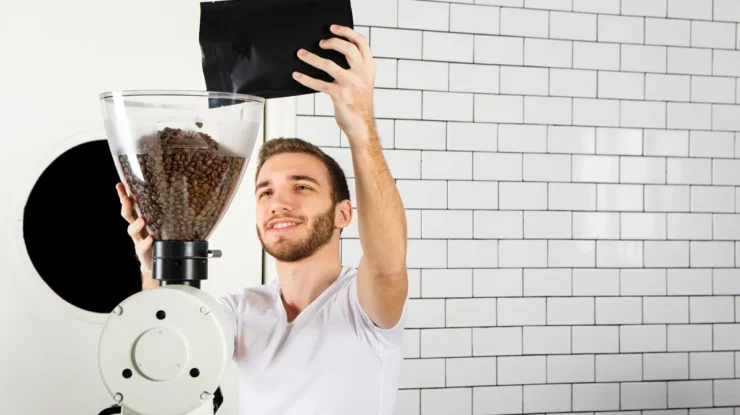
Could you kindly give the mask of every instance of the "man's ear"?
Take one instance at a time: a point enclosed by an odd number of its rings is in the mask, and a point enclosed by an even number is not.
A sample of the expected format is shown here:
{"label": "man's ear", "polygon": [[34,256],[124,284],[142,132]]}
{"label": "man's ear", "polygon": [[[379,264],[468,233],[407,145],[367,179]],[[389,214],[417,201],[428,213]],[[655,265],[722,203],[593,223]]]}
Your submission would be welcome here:
{"label": "man's ear", "polygon": [[349,200],[345,200],[338,203],[335,209],[335,227],[342,229],[347,227],[351,223],[353,212],[352,204]]}

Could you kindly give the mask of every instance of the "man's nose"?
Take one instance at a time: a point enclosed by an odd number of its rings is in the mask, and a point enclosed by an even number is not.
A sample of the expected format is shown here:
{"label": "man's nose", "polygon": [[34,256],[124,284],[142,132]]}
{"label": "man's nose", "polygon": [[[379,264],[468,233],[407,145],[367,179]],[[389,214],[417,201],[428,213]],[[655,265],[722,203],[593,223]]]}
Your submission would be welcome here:
{"label": "man's nose", "polygon": [[273,213],[289,211],[292,209],[292,205],[289,199],[284,194],[280,193],[275,193],[272,198],[270,208]]}

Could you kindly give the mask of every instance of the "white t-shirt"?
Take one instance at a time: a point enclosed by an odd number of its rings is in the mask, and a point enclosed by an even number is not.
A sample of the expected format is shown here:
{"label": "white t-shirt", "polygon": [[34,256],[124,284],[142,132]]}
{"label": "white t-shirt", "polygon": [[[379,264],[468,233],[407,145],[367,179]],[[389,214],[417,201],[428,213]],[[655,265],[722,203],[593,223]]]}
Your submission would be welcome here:
{"label": "white t-shirt", "polygon": [[240,294],[221,298],[222,305],[233,319],[236,328],[234,361],[239,373],[239,403],[242,415],[393,415],[402,355],[402,340],[407,313],[408,299],[404,305],[402,317],[396,326],[388,330],[375,327],[358,302],[355,268],[344,267],[339,278],[289,324],[276,282],[246,289]]}

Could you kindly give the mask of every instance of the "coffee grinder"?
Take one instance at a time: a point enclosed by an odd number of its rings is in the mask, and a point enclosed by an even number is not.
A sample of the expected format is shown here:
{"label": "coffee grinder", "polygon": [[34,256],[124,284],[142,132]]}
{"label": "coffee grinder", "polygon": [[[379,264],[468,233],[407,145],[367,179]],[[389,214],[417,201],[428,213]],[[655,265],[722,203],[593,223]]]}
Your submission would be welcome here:
{"label": "coffee grinder", "polygon": [[208,240],[226,212],[243,177],[257,138],[263,118],[264,98],[234,93],[182,91],[119,91],[100,94],[101,108],[111,153],[120,178],[133,202],[136,215],[145,217],[148,232],[154,236],[152,269],[154,278],[160,281],[160,287],[134,294],[117,305],[106,321],[98,342],[98,365],[105,386],[123,415],[210,415],[214,413],[213,396],[234,353],[233,323],[217,301],[200,289],[202,281],[208,279],[208,259],[221,257],[221,251],[209,249]]}

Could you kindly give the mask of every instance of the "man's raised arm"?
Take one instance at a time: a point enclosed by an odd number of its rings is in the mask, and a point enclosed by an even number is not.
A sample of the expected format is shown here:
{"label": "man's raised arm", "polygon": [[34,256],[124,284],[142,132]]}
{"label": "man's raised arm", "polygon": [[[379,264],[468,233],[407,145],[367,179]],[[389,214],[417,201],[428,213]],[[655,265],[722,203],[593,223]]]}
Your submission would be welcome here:
{"label": "man's raised arm", "polygon": [[337,37],[322,41],[321,48],[337,50],[346,56],[350,69],[346,70],[333,62],[303,50],[298,54],[301,59],[315,67],[328,73],[336,81],[329,83],[298,73],[294,75],[297,81],[315,90],[326,93],[332,98],[336,121],[350,142],[355,178],[359,235],[363,253],[359,266],[357,279],[359,303],[377,327],[387,329],[395,326],[401,317],[408,290],[408,281],[406,267],[407,237],[406,215],[400,196],[383,156],[374,120],[374,103],[375,65],[369,45],[365,36],[347,27],[333,26],[331,32],[348,40]]}
{"label": "man's raised arm", "polygon": [[406,266],[407,240],[407,231],[405,211],[393,179],[388,169],[380,148],[377,135],[373,127],[368,138],[350,140],[355,176],[359,236],[363,252],[358,271],[358,293],[360,304],[375,324],[382,328],[394,327],[400,317],[407,294],[408,286]]}

